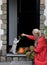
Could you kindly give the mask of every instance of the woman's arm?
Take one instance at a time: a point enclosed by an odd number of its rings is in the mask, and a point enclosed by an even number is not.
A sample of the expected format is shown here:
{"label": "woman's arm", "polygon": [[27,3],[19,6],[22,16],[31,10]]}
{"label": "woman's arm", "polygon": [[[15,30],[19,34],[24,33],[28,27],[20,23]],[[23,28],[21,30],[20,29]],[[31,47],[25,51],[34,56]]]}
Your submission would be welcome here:
{"label": "woman's arm", "polygon": [[36,37],[32,35],[28,35],[23,33],[22,35],[21,33],[21,36],[25,36],[29,39],[34,40],[36,40]]}
{"label": "woman's arm", "polygon": [[28,35],[27,37],[32,40],[36,40],[36,37],[32,35]]}

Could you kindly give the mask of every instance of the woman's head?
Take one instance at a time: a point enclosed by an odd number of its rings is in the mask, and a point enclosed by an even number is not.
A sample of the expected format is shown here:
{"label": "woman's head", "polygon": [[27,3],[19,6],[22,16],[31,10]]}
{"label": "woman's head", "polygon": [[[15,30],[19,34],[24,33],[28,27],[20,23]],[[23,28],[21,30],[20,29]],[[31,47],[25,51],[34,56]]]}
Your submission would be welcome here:
{"label": "woman's head", "polygon": [[41,33],[39,29],[33,29],[32,34],[37,37],[40,37],[41,35]]}

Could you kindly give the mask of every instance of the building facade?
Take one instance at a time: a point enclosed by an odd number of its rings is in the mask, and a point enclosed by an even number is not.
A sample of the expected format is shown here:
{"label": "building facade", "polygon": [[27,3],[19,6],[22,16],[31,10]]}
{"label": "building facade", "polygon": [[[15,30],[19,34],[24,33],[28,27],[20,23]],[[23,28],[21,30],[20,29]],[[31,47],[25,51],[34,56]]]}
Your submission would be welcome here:
{"label": "building facade", "polygon": [[[3,45],[2,48],[1,54],[0,57],[0,61],[5,62],[6,60],[7,49],[7,0],[0,0],[1,2],[1,6],[0,4],[1,9],[0,9],[2,12],[2,14],[0,14],[0,19],[2,23],[0,25],[1,25],[0,29],[4,31],[1,32],[3,32],[0,36],[0,40],[1,40]],[[44,14],[45,4],[45,0],[40,0],[40,27],[41,33],[44,33],[44,24],[45,18]],[[9,61],[11,61],[12,59],[11,57],[7,59]],[[13,58],[13,60],[15,60],[17,59],[15,58]]]}

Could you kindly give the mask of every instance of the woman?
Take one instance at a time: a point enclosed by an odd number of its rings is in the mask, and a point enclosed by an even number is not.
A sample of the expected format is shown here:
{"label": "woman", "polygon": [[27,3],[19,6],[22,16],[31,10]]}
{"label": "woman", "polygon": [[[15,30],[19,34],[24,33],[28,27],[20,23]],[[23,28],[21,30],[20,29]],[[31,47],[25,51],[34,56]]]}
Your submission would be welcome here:
{"label": "woman", "polygon": [[47,42],[44,35],[41,36],[41,34],[40,30],[36,29],[33,29],[32,33],[34,34],[32,35],[28,35],[23,33],[23,34],[20,35],[22,36],[26,36],[27,38],[35,41],[34,51],[36,52],[34,59],[34,61],[35,65],[47,65]]}

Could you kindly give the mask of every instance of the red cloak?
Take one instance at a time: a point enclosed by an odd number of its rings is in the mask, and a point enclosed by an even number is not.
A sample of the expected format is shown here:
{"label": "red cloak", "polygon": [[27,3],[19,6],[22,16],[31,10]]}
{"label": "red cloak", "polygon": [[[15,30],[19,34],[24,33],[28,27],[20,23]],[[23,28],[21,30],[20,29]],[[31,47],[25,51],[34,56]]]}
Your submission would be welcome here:
{"label": "red cloak", "polygon": [[[36,48],[35,46],[34,49],[35,53],[36,52],[34,59],[34,61],[35,65],[47,65],[47,44],[46,40],[44,36],[43,36],[39,38],[37,44]],[[28,35],[28,38],[34,40],[36,39],[36,37],[31,35]]]}

